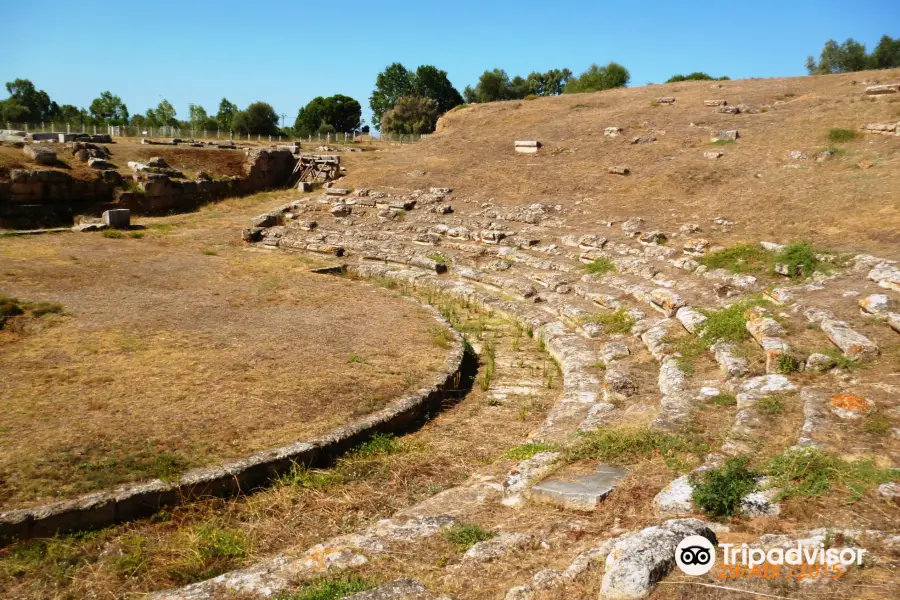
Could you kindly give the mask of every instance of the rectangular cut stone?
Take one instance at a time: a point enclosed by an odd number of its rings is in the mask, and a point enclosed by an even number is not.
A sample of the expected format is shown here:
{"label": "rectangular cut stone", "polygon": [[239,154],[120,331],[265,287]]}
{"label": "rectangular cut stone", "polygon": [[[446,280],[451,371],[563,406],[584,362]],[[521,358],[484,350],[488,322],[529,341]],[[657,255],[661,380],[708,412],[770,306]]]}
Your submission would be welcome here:
{"label": "rectangular cut stone", "polygon": [[867,87],[865,91],[866,95],[877,95],[892,94],[900,92],[900,83],[891,84],[877,85]]}
{"label": "rectangular cut stone", "polygon": [[128,229],[130,226],[130,209],[112,209],[103,212],[102,217],[103,223],[108,226],[115,229]]}
{"label": "rectangular cut stone", "polygon": [[537,501],[575,510],[595,510],[603,499],[607,497],[621,480],[626,477],[627,472],[616,467],[600,465],[595,472],[570,478],[555,477],[542,481],[531,488],[531,498]]}
{"label": "rectangular cut stone", "polygon": [[873,358],[877,356],[879,352],[877,345],[867,338],[849,327],[845,322],[834,320],[823,320],[820,326],[833,343],[841,349],[845,356],[852,359],[858,359]]}

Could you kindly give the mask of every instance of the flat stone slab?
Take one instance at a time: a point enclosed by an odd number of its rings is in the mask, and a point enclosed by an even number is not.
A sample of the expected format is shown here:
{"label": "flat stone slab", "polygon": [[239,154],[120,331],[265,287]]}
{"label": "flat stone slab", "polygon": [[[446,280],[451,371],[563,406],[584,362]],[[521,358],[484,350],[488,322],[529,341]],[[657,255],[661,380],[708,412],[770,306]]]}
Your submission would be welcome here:
{"label": "flat stone slab", "polygon": [[532,498],[538,501],[576,510],[595,510],[603,499],[611,493],[616,486],[627,474],[626,470],[606,465],[600,465],[595,472],[570,478],[556,477],[545,480],[532,487],[531,492]]}

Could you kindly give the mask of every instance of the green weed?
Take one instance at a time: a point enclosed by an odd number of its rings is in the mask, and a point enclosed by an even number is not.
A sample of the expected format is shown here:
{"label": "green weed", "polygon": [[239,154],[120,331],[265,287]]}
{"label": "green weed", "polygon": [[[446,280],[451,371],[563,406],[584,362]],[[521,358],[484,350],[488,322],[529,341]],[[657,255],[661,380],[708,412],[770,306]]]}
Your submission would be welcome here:
{"label": "green weed", "polygon": [[340,576],[321,579],[304,584],[300,590],[278,595],[275,600],[339,600],[373,588],[374,584],[354,574],[345,574]]}
{"label": "green weed", "polygon": [[551,452],[559,450],[555,445],[543,443],[525,443],[506,452],[502,457],[519,461],[528,459],[541,452]]}
{"label": "green weed", "polygon": [[827,138],[829,141],[838,143],[851,141],[857,139],[861,134],[857,131],[852,129],[840,128],[833,128],[828,131]]}
{"label": "green weed", "polygon": [[125,235],[122,231],[115,229],[106,229],[102,231],[102,237],[110,239],[120,239],[125,237]]}
{"label": "green weed", "polygon": [[723,466],[707,470],[701,473],[691,474],[690,479],[693,489],[692,498],[696,505],[713,517],[729,517],[734,515],[739,509],[742,498],[756,488],[757,482],[757,474],[749,470],[747,466],[749,459],[745,457],[730,458]]}
{"label": "green weed", "polygon": [[757,245],[751,244],[740,244],[735,246],[712,252],[701,258],[699,262],[710,269],[725,269],[736,274],[759,274],[771,272],[773,265],[773,253]]}
{"label": "green weed", "polygon": [[868,489],[881,484],[900,479],[900,469],[878,467],[871,459],[851,462],[820,449],[807,449],[789,451],[772,459],[767,468],[767,472],[773,479],[773,485],[780,490],[780,498],[821,496],[833,490],[849,491],[853,501],[858,500]]}
{"label": "green weed", "polygon": [[602,275],[611,272],[616,272],[617,270],[613,262],[605,257],[600,257],[595,259],[591,262],[584,265],[584,269],[588,274],[597,275]]}
{"label": "green weed", "polygon": [[598,323],[602,325],[605,333],[629,333],[635,324],[635,319],[625,308],[621,308],[613,312],[591,315],[584,318],[582,322]]}
{"label": "green weed", "polygon": [[584,434],[576,445],[568,451],[568,460],[597,460],[619,464],[631,464],[657,456],[662,456],[670,467],[674,464],[683,464],[685,456],[700,459],[704,453],[708,451],[708,445],[694,437],[678,434],[673,434],[637,428],[598,429]]}
{"label": "green weed", "polygon": [[463,551],[467,550],[477,543],[488,540],[496,536],[495,533],[485,530],[476,524],[457,524],[443,531],[444,538],[454,544],[458,550]]}

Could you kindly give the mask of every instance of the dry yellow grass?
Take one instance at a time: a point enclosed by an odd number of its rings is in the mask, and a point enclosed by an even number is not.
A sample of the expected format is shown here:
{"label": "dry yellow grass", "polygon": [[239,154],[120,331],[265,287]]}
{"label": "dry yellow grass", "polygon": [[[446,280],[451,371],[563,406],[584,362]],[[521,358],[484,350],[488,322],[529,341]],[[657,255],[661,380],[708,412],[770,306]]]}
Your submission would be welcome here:
{"label": "dry yellow grass", "polygon": [[413,390],[444,361],[446,351],[434,341],[435,321],[426,311],[397,295],[344,280],[308,274],[309,262],[301,257],[248,250],[235,241],[238,231],[221,226],[245,220],[273,195],[237,200],[179,219],[156,219],[142,239],[108,239],[96,233],[0,239],[0,292],[8,296],[62,302],[68,315],[35,335],[5,336],[0,350],[0,483],[0,506],[7,507],[78,493],[130,480],[163,476],[308,437],[380,408],[399,395]]}
{"label": "dry yellow grass", "polygon": [[[900,137],[862,134],[856,140],[836,144],[826,139],[831,128],[857,129],[866,122],[900,122],[900,95],[866,98],[861,80],[877,78],[883,82],[900,80],[900,70],[828,76],[726,81],[722,89],[711,89],[710,82],[684,82],[547,98],[474,105],[452,111],[441,120],[440,132],[425,142],[391,152],[348,156],[347,187],[381,187],[402,190],[452,185],[457,196],[493,201],[500,206],[536,202],[561,204],[571,211],[568,218],[582,230],[605,228],[606,221],[641,215],[655,228],[671,231],[689,219],[703,222],[720,215],[738,222],[733,239],[772,239],[779,242],[806,238],[839,249],[892,250],[900,239],[900,214],[895,183],[900,171]],[[726,99],[731,106],[745,103],[768,109],[758,114],[726,115],[703,105],[705,99]],[[710,130],[739,129],[741,140],[721,147],[710,145]],[[521,139],[540,140],[545,146],[538,155],[515,154],[512,141]],[[818,165],[814,152],[833,146],[844,152]],[[628,166],[632,174],[627,177],[608,175],[607,168],[614,165]],[[631,145],[632,136],[655,135],[656,143]],[[811,160],[793,162],[787,154],[795,149],[808,153]],[[625,130],[619,138],[603,137],[605,127],[618,126]],[[677,97],[675,106],[651,105],[661,95]],[[720,160],[705,159],[702,152],[717,149],[726,153]],[[478,204],[456,205],[458,211],[477,210]],[[427,171],[423,177],[408,175],[418,168]],[[857,166],[862,160],[874,164],[867,170]]]}

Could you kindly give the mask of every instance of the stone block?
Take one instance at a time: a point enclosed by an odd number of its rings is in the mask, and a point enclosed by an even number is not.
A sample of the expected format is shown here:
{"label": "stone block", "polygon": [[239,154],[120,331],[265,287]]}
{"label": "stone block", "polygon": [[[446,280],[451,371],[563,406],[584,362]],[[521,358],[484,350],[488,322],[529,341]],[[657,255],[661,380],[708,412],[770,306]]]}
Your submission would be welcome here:
{"label": "stone block", "polygon": [[102,220],[104,224],[112,228],[119,229],[128,229],[130,226],[130,209],[113,209],[102,212]]}
{"label": "stone block", "polygon": [[877,95],[894,94],[900,92],[900,83],[895,83],[893,84],[876,85],[867,87],[865,91],[866,95]]}
{"label": "stone block", "polygon": [[531,497],[536,501],[555,505],[567,509],[588,511],[596,510],[602,500],[612,492],[621,480],[627,476],[627,472],[621,469],[606,465],[599,465],[595,472],[569,478],[555,477],[542,481],[531,488]]}
{"label": "stone block", "polygon": [[738,130],[722,130],[717,132],[711,136],[711,142],[724,141],[735,141],[739,139],[740,135]]}
{"label": "stone block", "polygon": [[45,147],[36,145],[25,145],[23,149],[24,154],[36,163],[42,165],[51,165],[55,164],[57,159],[56,152]]}

